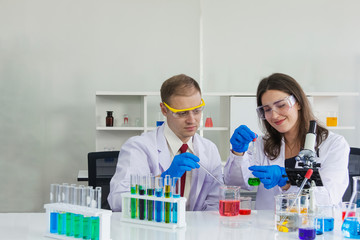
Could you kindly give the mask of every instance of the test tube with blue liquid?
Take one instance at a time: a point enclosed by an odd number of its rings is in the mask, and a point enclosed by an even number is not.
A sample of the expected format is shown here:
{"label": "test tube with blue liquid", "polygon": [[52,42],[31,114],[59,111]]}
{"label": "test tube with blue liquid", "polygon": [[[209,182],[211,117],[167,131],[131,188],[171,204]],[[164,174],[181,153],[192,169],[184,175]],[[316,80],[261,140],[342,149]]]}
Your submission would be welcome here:
{"label": "test tube with blue liquid", "polygon": [[[92,216],[91,219],[91,240],[99,240],[100,232],[100,217],[98,216]],[[92,202],[91,206],[94,208],[102,209],[101,208],[101,187],[96,187],[94,191],[94,189],[92,189],[94,198],[93,197]]]}
{"label": "test tube with blue liquid", "polygon": [[[162,222],[163,220],[163,202],[161,201],[155,201],[155,221],[158,222]],[[163,197],[163,188],[164,190],[163,183],[163,178],[161,177],[156,177],[155,180],[155,196],[160,198]]]}
{"label": "test tube with blue liquid", "polygon": [[[130,175],[130,191],[132,195],[136,195],[138,192],[138,176],[134,174]],[[130,203],[131,218],[134,219],[136,219],[137,213],[137,199],[135,198],[131,198]]]}
{"label": "test tube with blue liquid", "polygon": [[[146,201],[143,199],[139,199],[139,218],[140,220],[144,220],[146,216]],[[146,191],[146,181],[147,177],[146,176],[142,176],[140,177],[139,190],[139,195],[145,195]]]}
{"label": "test tube with blue liquid", "polygon": [[[173,187],[172,191],[173,195],[173,198],[180,198],[181,186],[181,181],[179,177],[174,177],[173,180]],[[173,218],[172,222],[175,223],[177,223],[178,215],[178,203],[173,203]]]}
{"label": "test tube with blue liquid", "polygon": [[[150,196],[154,196],[155,184],[155,177],[150,174],[149,174],[147,178],[147,195]],[[153,221],[154,219],[154,201],[152,200],[147,200],[147,217],[148,221]]]}
{"label": "test tube with blue liquid", "polygon": [[[57,232],[58,234],[58,217],[59,213],[56,211],[52,211],[50,214],[50,233],[56,234]],[[59,185],[57,184],[51,184],[50,189],[50,203],[56,203],[59,199],[58,200]]]}
{"label": "test tube with blue liquid", "polygon": [[[165,198],[170,198],[171,196],[171,180],[170,175],[166,175],[165,177],[164,184],[164,194]],[[171,221],[171,203],[169,202],[165,202],[164,212],[165,218],[165,223],[170,223]]]}

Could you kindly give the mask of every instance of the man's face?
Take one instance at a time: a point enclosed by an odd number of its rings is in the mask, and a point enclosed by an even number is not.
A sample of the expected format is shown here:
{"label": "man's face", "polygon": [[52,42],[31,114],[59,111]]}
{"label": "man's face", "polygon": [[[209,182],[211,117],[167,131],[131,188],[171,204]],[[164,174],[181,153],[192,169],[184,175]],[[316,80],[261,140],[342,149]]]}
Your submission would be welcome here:
{"label": "man's face", "polygon": [[[175,114],[170,110],[161,102],[161,110],[164,115],[167,119],[167,123],[170,128],[175,134],[181,140],[185,143],[195,134],[199,126],[201,118],[201,111],[196,113],[196,110],[181,113]],[[190,108],[195,107],[201,104],[201,96],[199,92],[193,89],[188,90],[193,93],[188,96],[171,96],[168,104],[171,108],[178,109],[186,109]]]}

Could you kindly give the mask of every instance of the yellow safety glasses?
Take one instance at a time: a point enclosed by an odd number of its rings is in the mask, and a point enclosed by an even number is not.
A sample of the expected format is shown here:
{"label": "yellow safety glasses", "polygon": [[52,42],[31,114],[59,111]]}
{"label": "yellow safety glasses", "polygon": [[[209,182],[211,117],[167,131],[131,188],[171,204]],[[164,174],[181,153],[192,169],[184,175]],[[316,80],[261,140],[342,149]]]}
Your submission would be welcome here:
{"label": "yellow safety glasses", "polygon": [[164,101],[163,103],[172,113],[175,118],[184,118],[188,116],[190,112],[191,111],[194,115],[198,115],[201,114],[202,110],[204,109],[205,103],[203,99],[201,99],[201,104],[197,106],[185,109],[176,109],[172,108],[167,104]]}

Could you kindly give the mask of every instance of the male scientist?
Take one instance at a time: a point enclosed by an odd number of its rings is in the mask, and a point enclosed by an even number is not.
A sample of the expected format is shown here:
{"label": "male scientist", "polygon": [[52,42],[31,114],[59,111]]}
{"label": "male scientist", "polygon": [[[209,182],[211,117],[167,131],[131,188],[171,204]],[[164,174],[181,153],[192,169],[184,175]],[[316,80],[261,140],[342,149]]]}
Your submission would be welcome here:
{"label": "male scientist", "polygon": [[190,77],[183,74],[179,74],[170,78],[163,83],[160,90],[161,96],[161,101],[160,106],[162,114],[166,117],[165,123],[153,131],[144,133],[140,136],[132,137],[123,144],[119,154],[116,172],[110,183],[110,192],[108,199],[110,206],[113,211],[121,211],[121,194],[130,191],[130,175],[137,174],[141,176],[151,175],[165,177],[166,174],[172,177],[181,177],[182,190],[180,194],[187,198],[186,206],[186,210],[191,211],[204,211],[217,210],[219,205],[218,193],[220,184],[215,181],[200,167],[199,162],[218,179],[222,181],[221,159],[216,145],[211,141],[200,136],[196,132],[199,127],[202,112],[205,105],[201,95],[201,91],[197,82]]}

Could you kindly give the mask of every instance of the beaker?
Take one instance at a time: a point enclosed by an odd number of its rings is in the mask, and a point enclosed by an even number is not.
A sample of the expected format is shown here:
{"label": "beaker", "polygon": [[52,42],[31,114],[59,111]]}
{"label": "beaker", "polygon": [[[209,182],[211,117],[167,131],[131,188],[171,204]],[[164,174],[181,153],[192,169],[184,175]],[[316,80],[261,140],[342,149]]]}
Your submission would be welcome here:
{"label": "beaker", "polygon": [[317,210],[317,221],[319,226],[317,228],[317,234],[323,234],[320,232],[326,232],[333,231],[334,227],[334,210],[332,205],[318,205],[316,206]]}
{"label": "beaker", "polygon": [[219,189],[219,212],[221,216],[235,216],[239,215],[240,199],[240,187],[236,186],[231,186],[221,185]]}
{"label": "beaker", "polygon": [[299,222],[299,214],[301,213],[300,202],[300,197],[296,197],[296,194],[281,194],[275,196],[275,227],[278,231],[283,232],[293,232],[298,230]]}
{"label": "beaker", "polygon": [[211,116],[212,115],[208,115],[206,118],[205,125],[205,127],[213,127],[213,122]]}
{"label": "beaker", "polygon": [[316,219],[314,214],[304,214],[299,216],[300,221],[298,233],[299,239],[306,240],[312,240],[316,238]]}

